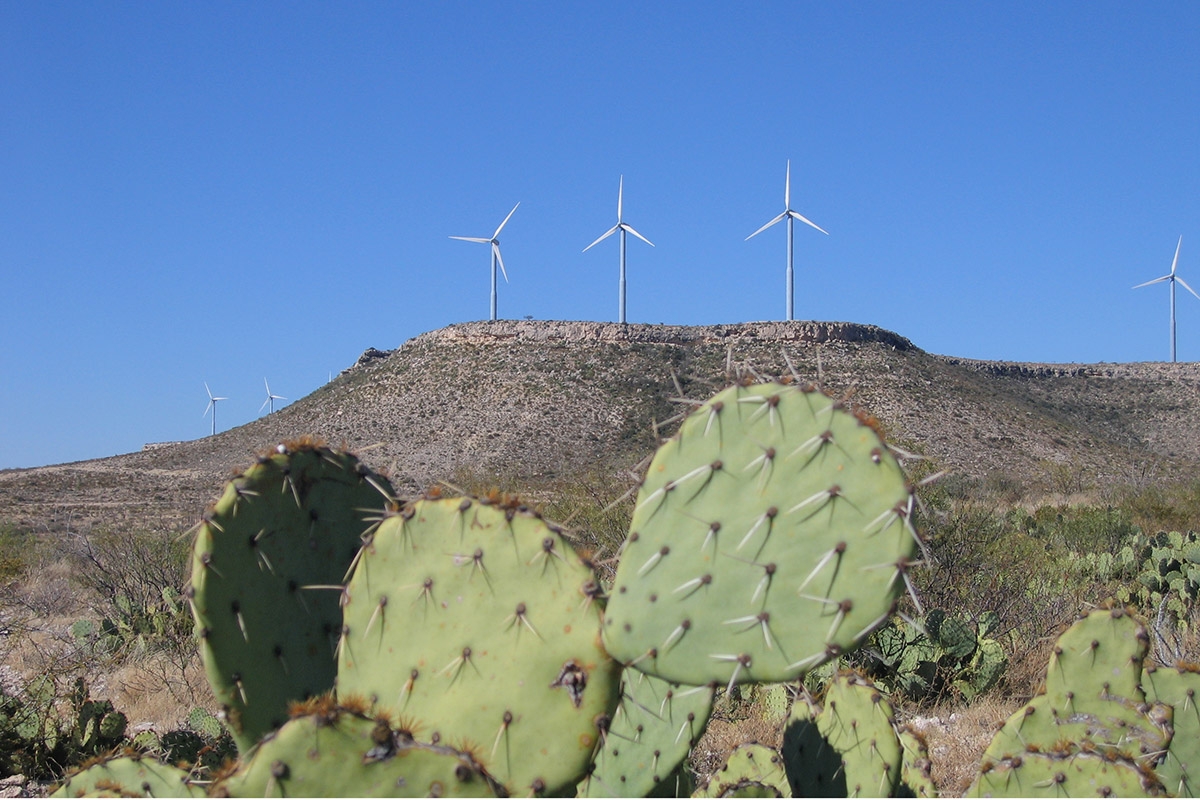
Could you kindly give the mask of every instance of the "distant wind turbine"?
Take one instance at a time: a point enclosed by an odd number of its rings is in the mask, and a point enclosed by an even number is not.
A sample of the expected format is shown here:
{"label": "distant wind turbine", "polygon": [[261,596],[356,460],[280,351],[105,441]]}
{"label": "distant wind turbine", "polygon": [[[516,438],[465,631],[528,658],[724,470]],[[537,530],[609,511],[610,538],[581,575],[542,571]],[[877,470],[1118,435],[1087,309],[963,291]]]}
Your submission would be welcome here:
{"label": "distant wind turbine", "polygon": [[264,402],[260,408],[260,412],[269,405],[270,409],[269,413],[273,413],[274,410],[273,405],[273,401],[276,399],[286,400],[286,397],[275,395],[271,392],[267,379],[264,376],[264,384],[266,388],[267,399]]}
{"label": "distant wind turbine", "polygon": [[618,204],[618,223],[583,250],[584,252],[615,233],[620,232],[619,243],[619,323],[626,324],[626,233],[630,233],[653,247],[653,243],[648,240],[629,225],[623,222],[623,174],[619,181]]}
{"label": "distant wind turbine", "polygon": [[471,242],[491,244],[491,298],[490,319],[494,322],[497,318],[497,278],[496,269],[498,264],[507,284],[508,280],[501,256],[498,237],[502,229],[507,223],[519,205],[519,201],[504,219],[490,238],[452,236],[448,238]]}
{"label": "distant wind turbine", "polygon": [[791,209],[790,202],[790,160],[788,160],[785,181],[785,210],[746,238],[747,241],[762,232],[781,221],[787,219],[787,257],[786,280],[786,319],[791,322],[794,318],[794,280],[793,257],[793,220],[799,220],[827,235],[827,232],[797,212]]}
{"label": "distant wind turbine", "polygon": [[228,397],[218,397],[213,395],[206,382],[204,384],[209,398],[209,402],[202,416],[207,416],[211,410],[212,418],[212,435],[215,435],[216,430],[215,415],[216,403],[229,399]]}
{"label": "distant wind turbine", "polygon": [[1182,240],[1180,235],[1170,272],[1166,275],[1138,285],[1132,288],[1140,288],[1165,281],[1170,283],[1170,345],[1171,361],[1176,363],[1176,291],[1175,287],[1176,281],[1200,300],[1200,297],[1184,280],[1176,275],[1176,271]]}

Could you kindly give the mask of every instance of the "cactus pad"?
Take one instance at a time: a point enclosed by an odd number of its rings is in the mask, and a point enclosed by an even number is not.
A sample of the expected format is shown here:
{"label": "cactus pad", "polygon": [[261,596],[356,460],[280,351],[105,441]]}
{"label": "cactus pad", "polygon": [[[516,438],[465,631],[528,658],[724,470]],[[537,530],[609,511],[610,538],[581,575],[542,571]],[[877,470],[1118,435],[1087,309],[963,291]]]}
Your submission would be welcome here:
{"label": "cactus pad", "polygon": [[600,645],[599,585],[591,568],[584,564],[558,532],[514,503],[463,498],[418,501],[384,521],[367,544],[349,583],[339,650],[338,694],[367,696],[377,708],[428,722],[424,734],[470,746],[486,769],[514,793],[556,793],[573,788],[584,774],[617,702],[620,668]]}
{"label": "cactus pad", "polygon": [[902,749],[902,759],[899,796],[909,795],[919,798],[930,798],[938,796],[932,777],[932,767],[927,746],[923,734],[906,724],[897,727],[898,738]]}
{"label": "cactus pad", "polygon": [[336,673],[334,649],[342,623],[338,590],[304,588],[339,586],[361,543],[360,536],[385,505],[386,480],[366,469],[355,457],[306,441],[281,446],[228,484],[222,497],[204,517],[194,544],[190,595],[205,669],[238,747],[244,752],[263,735],[286,721],[288,704],[332,689]]}
{"label": "cactus pad", "polygon": [[582,797],[639,797],[648,795],[665,782],[684,760],[703,732],[712,709],[715,686],[691,687],[672,684],[633,669],[626,669],[622,676],[622,695],[603,746],[597,751],[594,769],[581,785],[578,795]]}
{"label": "cactus pad", "polygon": [[123,756],[98,761],[80,771],[68,776],[51,797],[206,797],[204,787],[191,782],[186,771],[177,767],[163,764],[149,757],[137,756]]}
{"label": "cactus pad", "polygon": [[[1073,624],[1056,642],[1048,669],[1045,690],[1007,720],[989,744],[974,792],[1030,795],[1046,781],[1072,780],[1073,788],[1060,786],[1059,795],[1109,788],[1120,795],[1144,772],[1151,773],[1172,740],[1171,707],[1160,703],[1147,704],[1140,685],[1148,642],[1144,626],[1121,608],[1094,611]],[[1099,770],[1105,776],[1100,783],[1092,782]]]}
{"label": "cactus pad", "polygon": [[1156,767],[1156,771],[1170,794],[1182,797],[1195,797],[1200,787],[1200,710],[1197,706],[1197,697],[1200,693],[1200,668],[1182,664],[1175,668],[1147,666],[1143,673],[1142,685],[1148,701],[1172,706],[1174,734],[1164,762]]}
{"label": "cactus pad", "polygon": [[897,595],[903,589],[918,541],[910,520],[912,498],[901,468],[870,424],[819,392],[776,383],[728,388],[697,408],[684,422],[678,434],[658,449],[640,491],[605,617],[604,642],[616,659],[666,679],[694,685],[751,681],[786,682],[852,648],[886,619]]}
{"label": "cactus pad", "polygon": [[370,718],[322,699],[307,705],[301,714],[261,741],[234,773],[223,779],[215,789],[229,797],[396,797],[496,797],[499,788],[469,755],[449,747],[416,741],[411,731],[397,730],[387,717]]}
{"label": "cactus pad", "polygon": [[693,797],[791,797],[790,789],[780,755],[772,748],[753,742],[737,745],[730,754],[725,764]]}
{"label": "cactus pad", "polygon": [[1015,754],[998,761],[984,760],[982,772],[965,796],[970,797],[1144,797],[1164,796],[1165,792],[1152,771],[1120,757],[1087,749],[1076,743],[1064,741],[1051,751]]}
{"label": "cactus pad", "polygon": [[789,779],[796,794],[803,796],[832,793],[852,797],[890,796],[899,782],[902,770],[903,750],[895,728],[894,713],[890,703],[874,685],[857,673],[845,672],[837,675],[829,685],[820,708],[806,699],[799,699],[794,706],[784,741],[784,757]]}

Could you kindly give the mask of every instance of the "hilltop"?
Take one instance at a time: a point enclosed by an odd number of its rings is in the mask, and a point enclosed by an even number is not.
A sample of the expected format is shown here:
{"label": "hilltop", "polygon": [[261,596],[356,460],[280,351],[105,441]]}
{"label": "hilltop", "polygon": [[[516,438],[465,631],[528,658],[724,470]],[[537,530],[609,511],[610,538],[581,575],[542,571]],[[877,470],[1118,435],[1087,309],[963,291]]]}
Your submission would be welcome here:
{"label": "hilltop", "polygon": [[0,473],[0,518],[47,530],[79,523],[173,528],[191,522],[232,470],[249,464],[256,453],[282,440],[310,434],[357,451],[368,464],[389,474],[401,492],[414,492],[465,470],[517,485],[541,486],[587,472],[628,470],[654,449],[655,427],[687,408],[672,398],[703,399],[739,376],[797,375],[859,405],[876,417],[892,441],[967,479],[1098,485],[1141,481],[1200,465],[1200,365],[1167,363],[1064,365],[977,361],[927,353],[902,336],[873,326],[824,322],[752,323],[696,327],[574,322],[502,321],[458,324],[417,336],[393,351],[371,350],[329,384],[279,411],[215,436],[98,460]]}

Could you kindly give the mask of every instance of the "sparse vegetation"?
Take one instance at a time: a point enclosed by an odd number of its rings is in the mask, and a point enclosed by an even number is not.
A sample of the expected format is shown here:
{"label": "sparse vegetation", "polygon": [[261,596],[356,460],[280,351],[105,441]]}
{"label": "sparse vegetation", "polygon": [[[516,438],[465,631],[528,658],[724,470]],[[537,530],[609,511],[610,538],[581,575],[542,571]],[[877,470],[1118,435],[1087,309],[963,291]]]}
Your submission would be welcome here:
{"label": "sparse vegetation", "polygon": [[[472,343],[426,340],[411,347],[403,360],[379,358],[321,391],[321,408],[303,401],[253,427],[182,447],[115,459],[99,468],[75,466],[0,476],[0,621],[11,634],[0,641],[2,712],[38,707],[60,732],[74,726],[68,706],[75,678],[86,678],[89,692],[134,723],[154,722],[158,733],[140,744],[167,756],[203,751],[211,769],[228,750],[228,733],[199,733],[186,722],[196,706],[212,705],[195,660],[190,618],[181,610],[187,542],[176,538],[216,485],[214,477],[274,437],[267,426],[319,432],[367,450],[363,457],[385,469],[402,494],[440,479],[471,494],[518,491],[595,561],[608,580],[633,510],[634,465],[654,439],[653,421],[672,431],[671,417],[689,408],[668,398],[705,396],[725,381],[730,365],[762,374],[798,374],[869,405],[888,430],[904,434],[904,447],[931,456],[914,467],[915,481],[949,468],[949,474],[920,489],[929,554],[911,575],[922,610],[906,599],[899,609],[911,619],[940,608],[999,643],[1009,660],[1001,680],[973,698],[956,685],[962,661],[924,692],[894,694],[898,720],[922,722],[941,792],[965,792],[989,738],[978,732],[1029,700],[1041,684],[1056,636],[1080,612],[1114,599],[1131,603],[1150,620],[1158,657],[1200,661],[1193,587],[1183,585],[1179,603],[1163,603],[1173,587],[1170,567],[1156,590],[1141,579],[1151,547],[1176,546],[1158,532],[1178,531],[1180,556],[1200,523],[1200,481],[1161,477],[1198,454],[1156,446],[1188,406],[1162,402],[1178,383],[1164,371],[1162,386],[1122,384],[1118,365],[1113,376],[997,372],[871,342],[833,342],[817,347],[738,338],[728,361],[725,341],[697,346],[608,342],[582,352],[578,343],[533,357],[537,343],[499,347],[486,331],[464,328]],[[718,713],[696,752],[697,765],[715,770],[731,747],[752,734],[778,744],[757,696],[718,697]],[[51,777],[79,758],[62,754],[0,768]],[[150,718],[133,710],[133,695],[164,698]],[[1141,392],[1136,425],[1120,409],[1126,391]],[[387,434],[365,428],[366,409],[382,407]],[[1139,556],[1123,567],[1102,562],[1127,547]],[[432,374],[448,384],[434,401],[427,399]],[[1068,388],[1088,380],[1091,396]],[[520,373],[513,384],[493,377]]]}

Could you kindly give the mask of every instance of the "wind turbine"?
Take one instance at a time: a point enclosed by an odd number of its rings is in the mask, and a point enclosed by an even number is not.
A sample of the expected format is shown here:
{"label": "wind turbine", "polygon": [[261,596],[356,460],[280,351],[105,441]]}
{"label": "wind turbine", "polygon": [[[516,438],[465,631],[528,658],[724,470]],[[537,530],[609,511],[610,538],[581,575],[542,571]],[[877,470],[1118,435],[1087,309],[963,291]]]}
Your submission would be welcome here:
{"label": "wind turbine", "polygon": [[491,244],[491,314],[490,319],[494,322],[497,318],[497,278],[496,269],[498,264],[507,284],[508,280],[501,256],[498,236],[519,205],[519,201],[504,219],[490,238],[454,236],[448,238],[471,242]]}
{"label": "wind turbine", "polygon": [[1176,271],[1182,240],[1180,235],[1170,273],[1166,275],[1138,285],[1134,289],[1166,281],[1170,283],[1170,343],[1171,361],[1176,363],[1176,292],[1175,287],[1176,281],[1200,300],[1200,297],[1184,280],[1176,275]]}
{"label": "wind turbine", "polygon": [[788,160],[785,182],[785,210],[745,239],[748,240],[781,221],[787,220],[787,259],[786,282],[786,319],[791,322],[794,318],[793,310],[794,300],[793,237],[793,220],[799,220],[828,236],[828,232],[790,208],[790,160]]}
{"label": "wind turbine", "polygon": [[213,396],[206,382],[204,384],[209,398],[209,402],[202,416],[207,416],[211,410],[212,416],[212,435],[216,434],[215,412],[216,404],[230,398]]}
{"label": "wind turbine", "polygon": [[626,324],[626,233],[630,233],[653,247],[653,243],[640,234],[629,225],[623,222],[623,174],[619,181],[618,204],[618,223],[606,232],[586,248],[584,252],[615,233],[620,232],[619,245],[620,264],[619,277],[619,323]]}
{"label": "wind turbine", "polygon": [[273,403],[274,399],[286,400],[287,398],[282,396],[274,395],[271,391],[267,382],[267,380],[264,376],[264,384],[266,388],[267,399],[260,407],[260,412],[269,405],[270,409],[269,414],[274,412]]}

